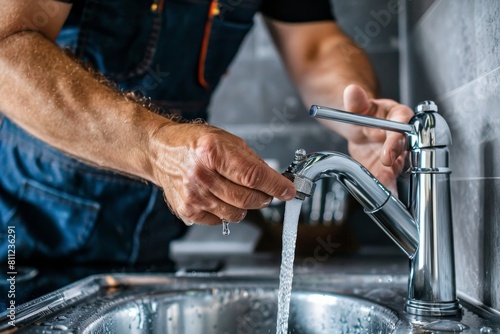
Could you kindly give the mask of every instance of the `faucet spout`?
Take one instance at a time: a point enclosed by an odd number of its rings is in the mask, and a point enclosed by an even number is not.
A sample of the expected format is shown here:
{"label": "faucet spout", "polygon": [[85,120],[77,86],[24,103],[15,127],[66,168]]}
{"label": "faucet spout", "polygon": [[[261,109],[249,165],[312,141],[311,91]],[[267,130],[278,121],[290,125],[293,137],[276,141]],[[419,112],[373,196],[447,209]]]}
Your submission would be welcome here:
{"label": "faucet spout", "polygon": [[418,231],[417,224],[404,205],[397,199],[363,166],[348,156],[340,153],[332,152],[317,152],[306,157],[301,161],[295,160],[285,173],[295,184],[297,191],[296,197],[303,200],[306,196],[310,196],[314,188],[314,183],[321,178],[330,177],[337,179],[363,207],[366,214],[372,218],[406,254],[411,259],[415,255],[418,245]]}

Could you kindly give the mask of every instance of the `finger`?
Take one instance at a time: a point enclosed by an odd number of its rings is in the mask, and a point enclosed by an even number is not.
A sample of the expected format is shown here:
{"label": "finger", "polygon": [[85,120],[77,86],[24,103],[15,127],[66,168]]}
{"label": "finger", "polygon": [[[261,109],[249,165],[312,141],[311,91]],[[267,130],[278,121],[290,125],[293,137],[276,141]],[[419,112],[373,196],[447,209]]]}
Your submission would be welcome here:
{"label": "finger", "polygon": [[239,154],[231,159],[229,163],[219,165],[217,169],[220,174],[234,183],[250,189],[256,190],[268,195],[285,201],[292,199],[295,195],[296,191],[292,182],[270,167],[263,161],[247,155],[243,155]]}
{"label": "finger", "polygon": [[[366,92],[360,87],[356,85],[348,85],[344,91],[344,105],[347,111],[357,114],[375,117],[384,117],[385,115],[380,115],[380,107],[374,100],[369,98]],[[364,137],[362,140],[370,137],[370,140],[382,143],[385,141],[385,131],[383,130],[369,127],[359,126],[359,128]]]}
{"label": "finger", "polygon": [[199,154],[200,158],[203,162],[201,164],[208,167],[209,170],[217,171],[220,175],[238,185],[259,191],[282,200],[291,200],[295,195],[296,191],[292,182],[270,167],[259,157],[252,151],[248,147],[243,140],[227,133],[221,133],[225,136],[209,136],[205,137],[203,143],[200,143]]}
{"label": "finger", "polygon": [[167,203],[173,213],[188,225],[197,224],[205,224],[212,225],[219,224],[222,218],[230,222],[237,222],[242,220],[246,215],[247,211],[236,207],[222,201],[215,196],[204,186],[192,184],[184,190],[181,197],[177,192],[167,200],[167,196],[164,196]]}
{"label": "finger", "polygon": [[404,153],[406,152],[407,143],[406,138],[404,135],[392,132],[391,133],[387,133],[386,140],[384,143],[382,150],[382,154],[380,158],[382,164],[388,167],[392,166],[396,160]]}
{"label": "finger", "polygon": [[390,120],[399,122],[404,123],[408,123],[414,115],[414,112],[408,107],[404,105],[395,103],[394,105],[388,107],[387,110],[388,110],[386,118]]}
{"label": "finger", "polygon": [[367,138],[369,138],[370,142],[376,142],[380,144],[382,144],[386,141],[387,131],[382,129],[366,127],[362,127],[362,131],[363,135]]}
{"label": "finger", "polygon": [[198,225],[212,225],[210,226],[221,224],[221,219],[215,215],[212,214],[207,212],[203,212],[205,213],[200,214],[199,218],[195,219],[186,218],[181,216],[178,217],[183,221],[185,225],[190,226],[197,224]]}
{"label": "finger", "polygon": [[223,220],[229,222],[233,222],[233,223],[242,221],[246,216],[248,210],[240,209],[222,201],[218,199],[214,196],[210,201],[210,206],[204,209],[205,211],[219,218],[219,224]]}
{"label": "finger", "polygon": [[[382,152],[381,161],[385,166],[391,166],[397,158],[401,156],[406,150],[407,146],[406,140],[406,136],[398,132],[388,131],[384,144]],[[403,123],[408,123],[413,115],[413,111],[409,108],[403,105],[398,104],[390,109],[387,115],[387,119]]]}
{"label": "finger", "polygon": [[368,96],[364,89],[356,85],[352,84],[345,88],[343,96],[343,100],[346,110],[355,113],[359,114],[372,115],[376,106]]}
{"label": "finger", "polygon": [[261,191],[247,188],[228,180],[221,176],[216,176],[213,180],[209,188],[210,192],[216,197],[222,201],[240,209],[260,209],[266,207],[268,207],[272,200],[272,197]]}
{"label": "finger", "polygon": [[[199,224],[218,224],[223,219],[229,222],[238,222],[244,219],[247,213],[247,209],[242,209],[234,206],[221,200],[215,196],[208,189],[200,189],[197,195],[190,196],[187,201],[182,201],[182,203],[178,205],[178,212],[180,217],[187,221]],[[218,221],[213,218],[212,215],[218,217]]]}
{"label": "finger", "polygon": [[386,167],[379,170],[376,176],[380,183],[381,183],[391,192],[394,197],[398,196],[396,179],[395,176],[394,171],[390,168]]}
{"label": "finger", "polygon": [[247,211],[235,207],[221,201],[214,197],[207,200],[206,204],[203,208],[197,207],[181,208],[177,216],[188,226],[195,224],[214,225],[218,225],[224,220],[230,222],[238,222],[242,220],[246,217]]}

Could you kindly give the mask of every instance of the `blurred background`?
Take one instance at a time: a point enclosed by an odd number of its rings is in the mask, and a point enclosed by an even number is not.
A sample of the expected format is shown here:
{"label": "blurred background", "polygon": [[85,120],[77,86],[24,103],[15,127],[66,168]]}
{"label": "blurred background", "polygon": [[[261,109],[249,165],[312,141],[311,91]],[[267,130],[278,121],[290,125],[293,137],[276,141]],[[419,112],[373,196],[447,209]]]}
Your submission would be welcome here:
{"label": "blurred background", "polygon": [[[308,153],[324,150],[330,150],[348,153],[345,140],[327,129],[308,115],[309,106],[304,105],[287,75],[261,16],[257,16],[252,32],[247,37],[236,59],[232,64],[226,76],[222,81],[214,97],[210,110],[210,123],[221,127],[245,139],[250,146],[273,167],[282,173],[293,159],[294,151],[299,148],[304,148]],[[398,15],[391,14],[379,17],[376,13],[387,11],[388,0],[361,0],[349,1],[333,0],[333,7],[338,23],[368,54],[371,59],[379,79],[382,96],[400,101],[398,19]],[[393,243],[363,212],[361,207],[338,185],[329,180],[325,180],[318,184],[315,196],[304,203],[301,219],[303,223],[311,225],[338,225],[348,220],[341,232],[337,233],[339,242],[344,240],[342,249],[352,250],[355,244],[345,242],[347,229],[355,234],[355,239],[366,248],[370,246],[383,246],[391,250],[399,251]],[[283,204],[274,202],[269,210],[262,210],[267,222],[281,224],[282,220]],[[310,233],[312,239],[326,228],[301,226],[299,238],[306,239],[304,233]],[[281,235],[279,229],[275,233]]]}

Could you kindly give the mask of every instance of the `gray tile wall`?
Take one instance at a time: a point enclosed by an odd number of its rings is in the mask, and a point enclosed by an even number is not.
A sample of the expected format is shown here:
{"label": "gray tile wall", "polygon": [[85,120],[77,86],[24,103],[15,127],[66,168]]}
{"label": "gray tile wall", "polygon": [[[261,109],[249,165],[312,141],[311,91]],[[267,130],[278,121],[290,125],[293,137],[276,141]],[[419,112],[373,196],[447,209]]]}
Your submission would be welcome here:
{"label": "gray tile wall", "polygon": [[414,105],[424,99],[435,99],[443,116],[448,120],[453,135],[453,145],[451,149],[453,211],[456,259],[457,281],[458,288],[472,298],[500,311],[500,123],[500,2],[496,0],[441,0],[420,2],[407,0],[404,19],[399,21],[405,34],[401,39],[405,48],[401,50],[402,64],[408,64],[402,70],[405,102]]}

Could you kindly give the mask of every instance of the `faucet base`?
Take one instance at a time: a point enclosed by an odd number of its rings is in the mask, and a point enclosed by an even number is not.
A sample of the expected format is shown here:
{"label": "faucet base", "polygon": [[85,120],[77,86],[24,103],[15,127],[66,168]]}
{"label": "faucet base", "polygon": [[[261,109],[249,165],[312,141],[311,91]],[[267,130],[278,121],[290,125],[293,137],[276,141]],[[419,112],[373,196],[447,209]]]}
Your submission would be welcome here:
{"label": "faucet base", "polygon": [[441,317],[462,316],[462,307],[457,300],[449,302],[428,302],[416,300],[410,300],[406,302],[405,310],[408,314],[425,317]]}

